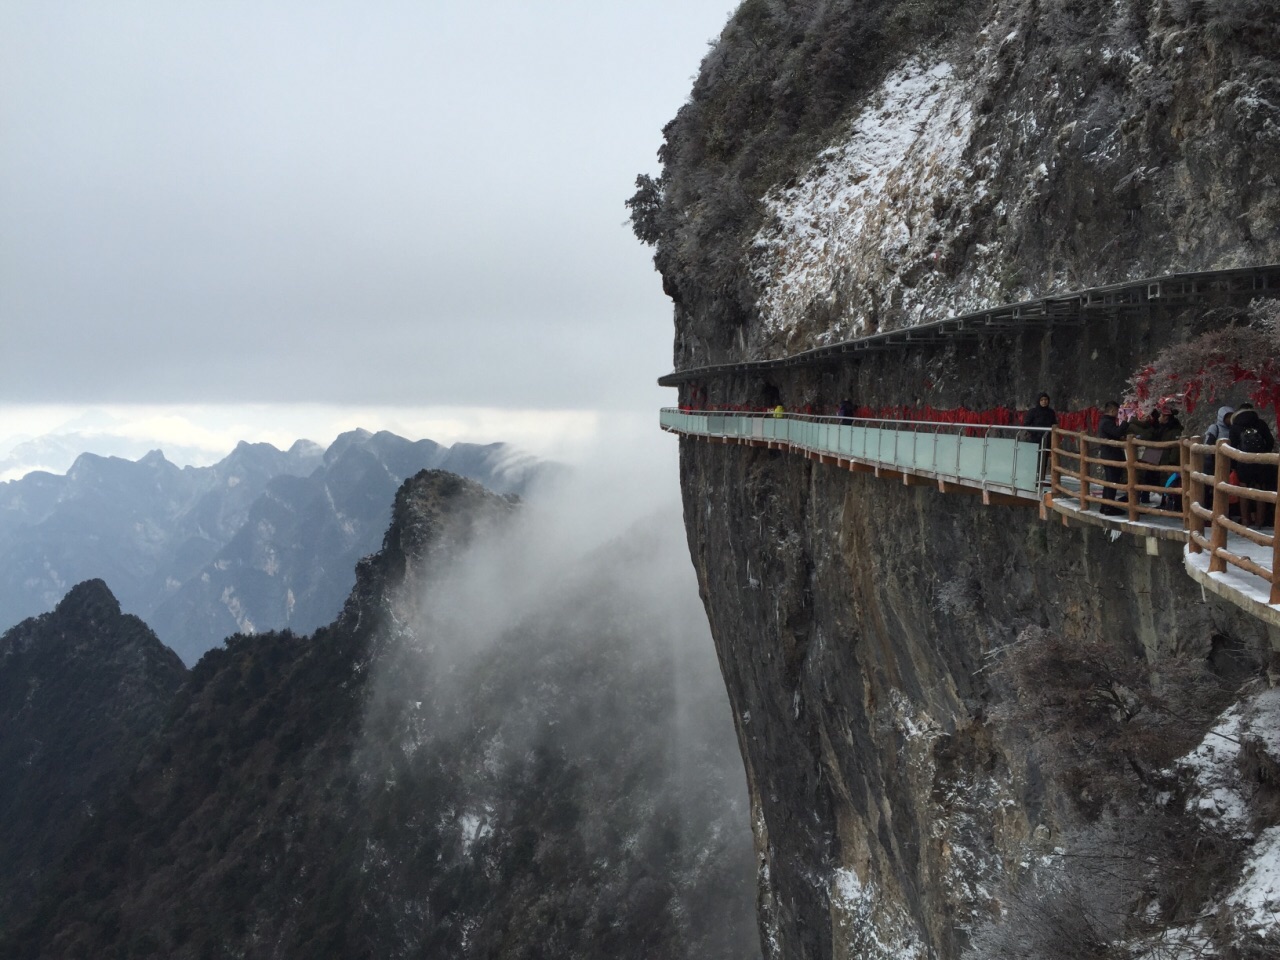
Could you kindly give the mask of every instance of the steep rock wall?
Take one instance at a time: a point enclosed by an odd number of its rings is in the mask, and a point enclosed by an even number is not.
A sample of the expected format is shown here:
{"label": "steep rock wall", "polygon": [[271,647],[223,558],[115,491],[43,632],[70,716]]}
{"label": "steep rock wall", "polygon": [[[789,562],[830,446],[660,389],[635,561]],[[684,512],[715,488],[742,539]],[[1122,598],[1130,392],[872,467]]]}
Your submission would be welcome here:
{"label": "steep rock wall", "polygon": [[784,957],[959,956],[969,930],[1000,911],[995,888],[1061,843],[1060,831],[1070,817],[1065,798],[1040,775],[1033,752],[988,722],[987,711],[1006,694],[986,675],[999,653],[1030,626],[1082,643],[1101,642],[1138,659],[1180,654],[1209,659],[1227,648],[1260,651],[1273,642],[1259,622],[1200,590],[1182,570],[1180,554],[1172,543],[1151,557],[1140,540],[1040,520],[1034,507],[983,507],[976,498],[908,487],[769,451],[682,440],[682,481],[690,543],[732,703],[749,780],[761,877],[761,924],[771,955]]}
{"label": "steep rock wall", "polygon": [[1164,273],[1280,261],[1280,189],[1271,159],[1280,143],[1280,10],[1261,0],[1008,0],[952,4],[855,0],[777,5],[748,0],[704,63],[690,102],[667,128],[660,188],[632,199],[638,235],[656,246],[655,260],[676,305],[675,363],[681,367],[779,355],[859,333],[899,327],[1025,297]]}
{"label": "steep rock wall", "polygon": [[[1274,155],[1280,143],[1280,8],[1253,0],[1009,0],[942,5],[851,0],[780,5],[747,0],[704,63],[690,102],[667,128],[663,175],[632,198],[633,217],[675,303],[675,369],[780,356],[835,340],[1054,292],[1161,274],[1280,261]],[[981,952],[982,931],[1010,915],[1010,894],[1049,868],[1099,800],[1047,771],[1060,758],[1007,720],[1021,706],[1001,665],[1020,637],[1044,634],[1142,666],[1193,663],[1229,686],[1266,661],[1278,639],[1242,612],[1202,593],[1184,573],[1177,550],[1039,520],[1036,510],[983,506],[974,498],[891,484],[774,452],[680,441],[687,534],[733,707],[752,796],[765,952],[778,957],[1048,956],[1042,952]],[[1218,303],[1090,317],[1082,329],[1038,331],[873,355],[856,363],[714,379],[705,384],[710,403],[826,404],[1024,406],[1042,388],[1063,408],[1083,408],[1120,393],[1130,373],[1162,348],[1224,321]],[[1173,924],[1179,908],[1153,894],[1111,898],[1119,926],[1134,909]],[[1143,804],[1112,803],[1113,815],[1146,813],[1171,801],[1148,781]],[[1213,910],[1208,864],[1185,898]],[[1109,956],[1105,935],[1069,956]],[[1118,683],[1119,713],[1131,691]]]}

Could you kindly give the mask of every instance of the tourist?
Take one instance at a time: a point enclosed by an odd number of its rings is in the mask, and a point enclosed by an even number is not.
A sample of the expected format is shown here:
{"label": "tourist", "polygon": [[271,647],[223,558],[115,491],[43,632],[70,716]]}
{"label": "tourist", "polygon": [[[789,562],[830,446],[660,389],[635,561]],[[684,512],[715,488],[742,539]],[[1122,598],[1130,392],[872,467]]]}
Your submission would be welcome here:
{"label": "tourist", "polygon": [[[1215,446],[1218,440],[1229,440],[1230,434],[1230,427],[1235,409],[1230,406],[1223,406],[1218,409],[1216,421],[1206,429],[1203,439],[1204,445]],[[1208,475],[1214,475],[1216,467],[1216,457],[1213,453],[1205,455],[1203,472]]]}
{"label": "tourist", "polygon": [[[1272,452],[1275,448],[1275,441],[1271,430],[1250,403],[1242,403],[1232,418],[1229,430],[1229,441],[1231,446],[1240,452],[1253,454]],[[1240,485],[1253,489],[1273,491],[1277,490],[1277,468],[1272,464],[1237,461],[1236,469]],[[1242,523],[1246,526],[1262,527],[1267,517],[1266,505],[1241,495],[1240,504]]]}
{"label": "tourist", "polygon": [[[1156,473],[1156,484],[1164,488],[1165,492],[1160,499],[1160,505],[1162,509],[1181,512],[1181,497],[1171,491],[1181,488],[1181,477],[1179,472],[1163,470]],[[1177,410],[1171,407],[1160,412],[1158,431],[1158,440],[1164,442],[1179,441],[1183,435],[1184,427],[1177,415]],[[1181,463],[1180,445],[1160,448],[1159,465],[1165,467],[1180,467]]]}
{"label": "tourist", "polygon": [[[1132,435],[1136,440],[1144,442],[1161,440],[1161,415],[1159,410],[1153,408],[1147,416],[1134,418],[1127,424],[1126,433]],[[1162,454],[1160,448],[1148,448],[1144,446],[1138,450],[1137,458],[1147,465],[1156,465],[1161,462]],[[1138,483],[1147,486],[1157,486],[1163,481],[1163,476],[1154,471],[1143,469],[1138,473]],[[1150,498],[1150,492],[1142,491],[1138,501],[1145,504]]]}
{"label": "tourist", "polygon": [[1037,403],[1024,414],[1023,425],[1030,428],[1050,428],[1057,424],[1056,412],[1052,409],[1050,396],[1046,393],[1041,393],[1038,398]]}
{"label": "tourist", "polygon": [[1056,413],[1051,405],[1051,397],[1046,393],[1040,393],[1035,406],[1027,410],[1023,417],[1023,426],[1030,428],[1037,428],[1045,431],[1034,438],[1039,444],[1040,471],[1038,476],[1043,477],[1049,468],[1048,450],[1051,440],[1051,428],[1055,426],[1057,422]]}
{"label": "tourist", "polygon": [[[1110,502],[1103,505],[1099,512],[1105,515],[1118,515],[1124,512],[1113,504],[1117,497],[1117,485],[1126,482],[1126,468],[1122,465],[1103,464],[1104,480],[1108,483],[1104,487],[1103,499]],[[1114,401],[1109,401],[1103,405],[1098,432],[1100,438],[1113,441],[1125,441],[1127,432],[1118,422],[1119,404]],[[1114,462],[1118,461],[1122,463],[1125,459],[1125,447],[1108,444],[1101,444],[1101,459]],[[1083,501],[1082,506],[1087,509],[1088,503]]]}
{"label": "tourist", "polygon": [[[1204,444],[1215,447],[1218,440],[1229,441],[1230,425],[1235,411],[1233,407],[1224,405],[1218,409],[1216,421],[1207,428],[1203,437]],[[1211,478],[1215,475],[1216,467],[1216,456],[1212,454],[1204,454],[1203,473]],[[1211,510],[1213,506],[1214,489],[1211,483],[1206,483],[1205,488],[1203,506]]]}

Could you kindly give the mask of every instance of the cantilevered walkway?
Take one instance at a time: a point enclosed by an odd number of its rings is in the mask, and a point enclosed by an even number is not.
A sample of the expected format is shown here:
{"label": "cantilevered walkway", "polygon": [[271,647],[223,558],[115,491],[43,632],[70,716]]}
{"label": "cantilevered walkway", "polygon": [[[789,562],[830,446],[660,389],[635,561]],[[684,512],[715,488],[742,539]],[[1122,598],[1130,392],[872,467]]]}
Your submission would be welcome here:
{"label": "cantilevered walkway", "polygon": [[[1148,553],[1158,553],[1161,539],[1184,543],[1185,570],[1206,588],[1280,627],[1280,539],[1272,531],[1249,529],[1231,518],[1231,503],[1243,498],[1280,509],[1280,490],[1251,490],[1229,482],[1232,465],[1248,461],[1280,468],[1280,454],[1246,454],[1220,442],[1216,448],[1203,447],[1195,437],[1159,444],[1106,441],[1075,432],[1004,426],[664,408],[659,418],[663,429],[686,437],[779,450],[840,468],[912,486],[931,485],[943,492],[980,493],[984,504],[1038,505],[1042,519],[1053,515],[1146,538]],[[1047,325],[1079,325],[1090,315],[1111,316],[1161,303],[1187,303],[1221,297],[1280,297],[1280,264],[1247,268],[1172,275],[1102,287],[970,313],[959,317],[826,346],[784,358],[705,366],[677,371],[658,380],[661,385],[674,386],[726,376],[855,359],[857,354]],[[1154,467],[1142,455],[1146,448],[1176,447],[1176,462]],[[1102,463],[1122,471],[1120,482],[1100,477]],[[1216,454],[1216,475],[1200,472],[1208,454]],[[1105,455],[1101,447],[1124,448]]]}
{"label": "cantilevered walkway", "polygon": [[857,472],[867,472],[911,485],[936,484],[944,493],[951,487],[977,491],[989,503],[993,494],[1003,498],[1018,498],[1035,505],[1043,494],[1039,471],[1042,436],[1047,445],[1049,431],[1029,428],[806,416],[795,414],[698,412],[668,408],[661,410],[661,427],[671,432],[717,441],[783,450]]}
{"label": "cantilevered walkway", "polygon": [[[1151,445],[1131,439],[1122,443],[1061,430],[803,416],[793,414],[700,412],[662,409],[661,428],[686,437],[777,450],[839,468],[910,486],[936,486],[940,492],[980,494],[983,504],[1039,506],[1041,518],[1060,517],[1063,524],[1087,524],[1146,539],[1148,553],[1159,555],[1159,541],[1185,543],[1184,568],[1200,585],[1272,624],[1280,627],[1280,541],[1273,528],[1251,530],[1232,518],[1231,504],[1239,498],[1277,507],[1280,491],[1247,489],[1230,482],[1231,470],[1241,461],[1280,467],[1280,454],[1247,454],[1221,442],[1211,449],[1195,437]],[[1155,467],[1138,458],[1141,450],[1171,448],[1177,450],[1178,464]],[[1102,446],[1122,446],[1125,459],[1115,460],[1101,455]],[[1216,454],[1216,475],[1203,474],[1199,469],[1207,455]],[[1122,472],[1115,482],[1097,476],[1103,463]],[[1047,435],[1048,448],[1041,448],[1040,437]],[[1162,480],[1175,477],[1167,488]]]}

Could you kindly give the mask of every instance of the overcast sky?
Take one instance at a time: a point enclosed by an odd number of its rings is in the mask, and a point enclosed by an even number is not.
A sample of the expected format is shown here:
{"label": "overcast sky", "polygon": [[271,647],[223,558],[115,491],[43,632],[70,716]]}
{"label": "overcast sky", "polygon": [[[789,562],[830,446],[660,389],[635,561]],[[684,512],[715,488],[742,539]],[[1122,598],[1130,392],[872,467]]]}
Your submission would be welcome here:
{"label": "overcast sky", "polygon": [[187,411],[194,425],[207,405],[309,406],[313,411],[398,410],[407,418],[440,409],[537,410],[646,414],[667,395],[653,383],[671,364],[671,313],[649,255],[623,224],[636,173],[656,171],[661,128],[685,99],[701,58],[735,5],[731,0],[471,0],[297,2],[0,0],[0,437],[51,409],[144,407]]}

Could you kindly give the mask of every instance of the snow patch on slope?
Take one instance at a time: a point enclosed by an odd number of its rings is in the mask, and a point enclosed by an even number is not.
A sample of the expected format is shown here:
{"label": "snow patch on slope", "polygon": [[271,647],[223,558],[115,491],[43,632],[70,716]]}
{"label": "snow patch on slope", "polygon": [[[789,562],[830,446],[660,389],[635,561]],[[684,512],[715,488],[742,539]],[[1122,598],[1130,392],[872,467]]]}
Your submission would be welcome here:
{"label": "snow patch on slope", "polygon": [[1263,831],[1242,871],[1242,880],[1227,897],[1225,903],[1238,930],[1258,936],[1280,937],[1280,827],[1273,827]]}
{"label": "snow patch on slope", "polygon": [[1260,738],[1271,756],[1280,756],[1280,689],[1269,689],[1234,705],[1223,713],[1215,726],[1192,752],[1178,761],[1178,766],[1192,776],[1195,786],[1188,799],[1188,812],[1193,811],[1211,825],[1229,835],[1249,838],[1250,803],[1239,773],[1240,750],[1245,739]]}
{"label": "snow patch on slope", "polygon": [[1178,768],[1192,777],[1194,783],[1187,802],[1187,811],[1200,817],[1208,826],[1229,836],[1252,841],[1236,884],[1222,899],[1219,913],[1228,918],[1233,940],[1272,946],[1280,944],[1280,827],[1270,826],[1254,835],[1253,789],[1241,778],[1241,751],[1245,743],[1256,740],[1270,757],[1280,756],[1280,689],[1271,688],[1243,699],[1223,713],[1215,726],[1192,752],[1178,761]]}
{"label": "snow patch on slope", "polygon": [[929,955],[917,933],[910,928],[905,916],[886,918],[886,898],[878,896],[874,884],[864,884],[853,869],[838,868],[832,873],[830,899],[836,936],[844,948],[838,955],[862,957],[868,960],[922,960]]}
{"label": "snow patch on slope", "polygon": [[[764,328],[775,335],[794,327],[815,304],[834,309],[841,289],[860,272],[886,270],[896,274],[911,263],[926,267],[940,255],[930,235],[936,221],[934,210],[938,196],[959,200],[966,176],[961,157],[972,135],[973,118],[966,87],[948,62],[927,65],[912,59],[888,77],[853,123],[843,144],[824,150],[800,181],[765,198],[770,221],[754,238],[752,271],[760,292],[757,305]],[[899,285],[900,309],[920,312],[926,299]]]}

